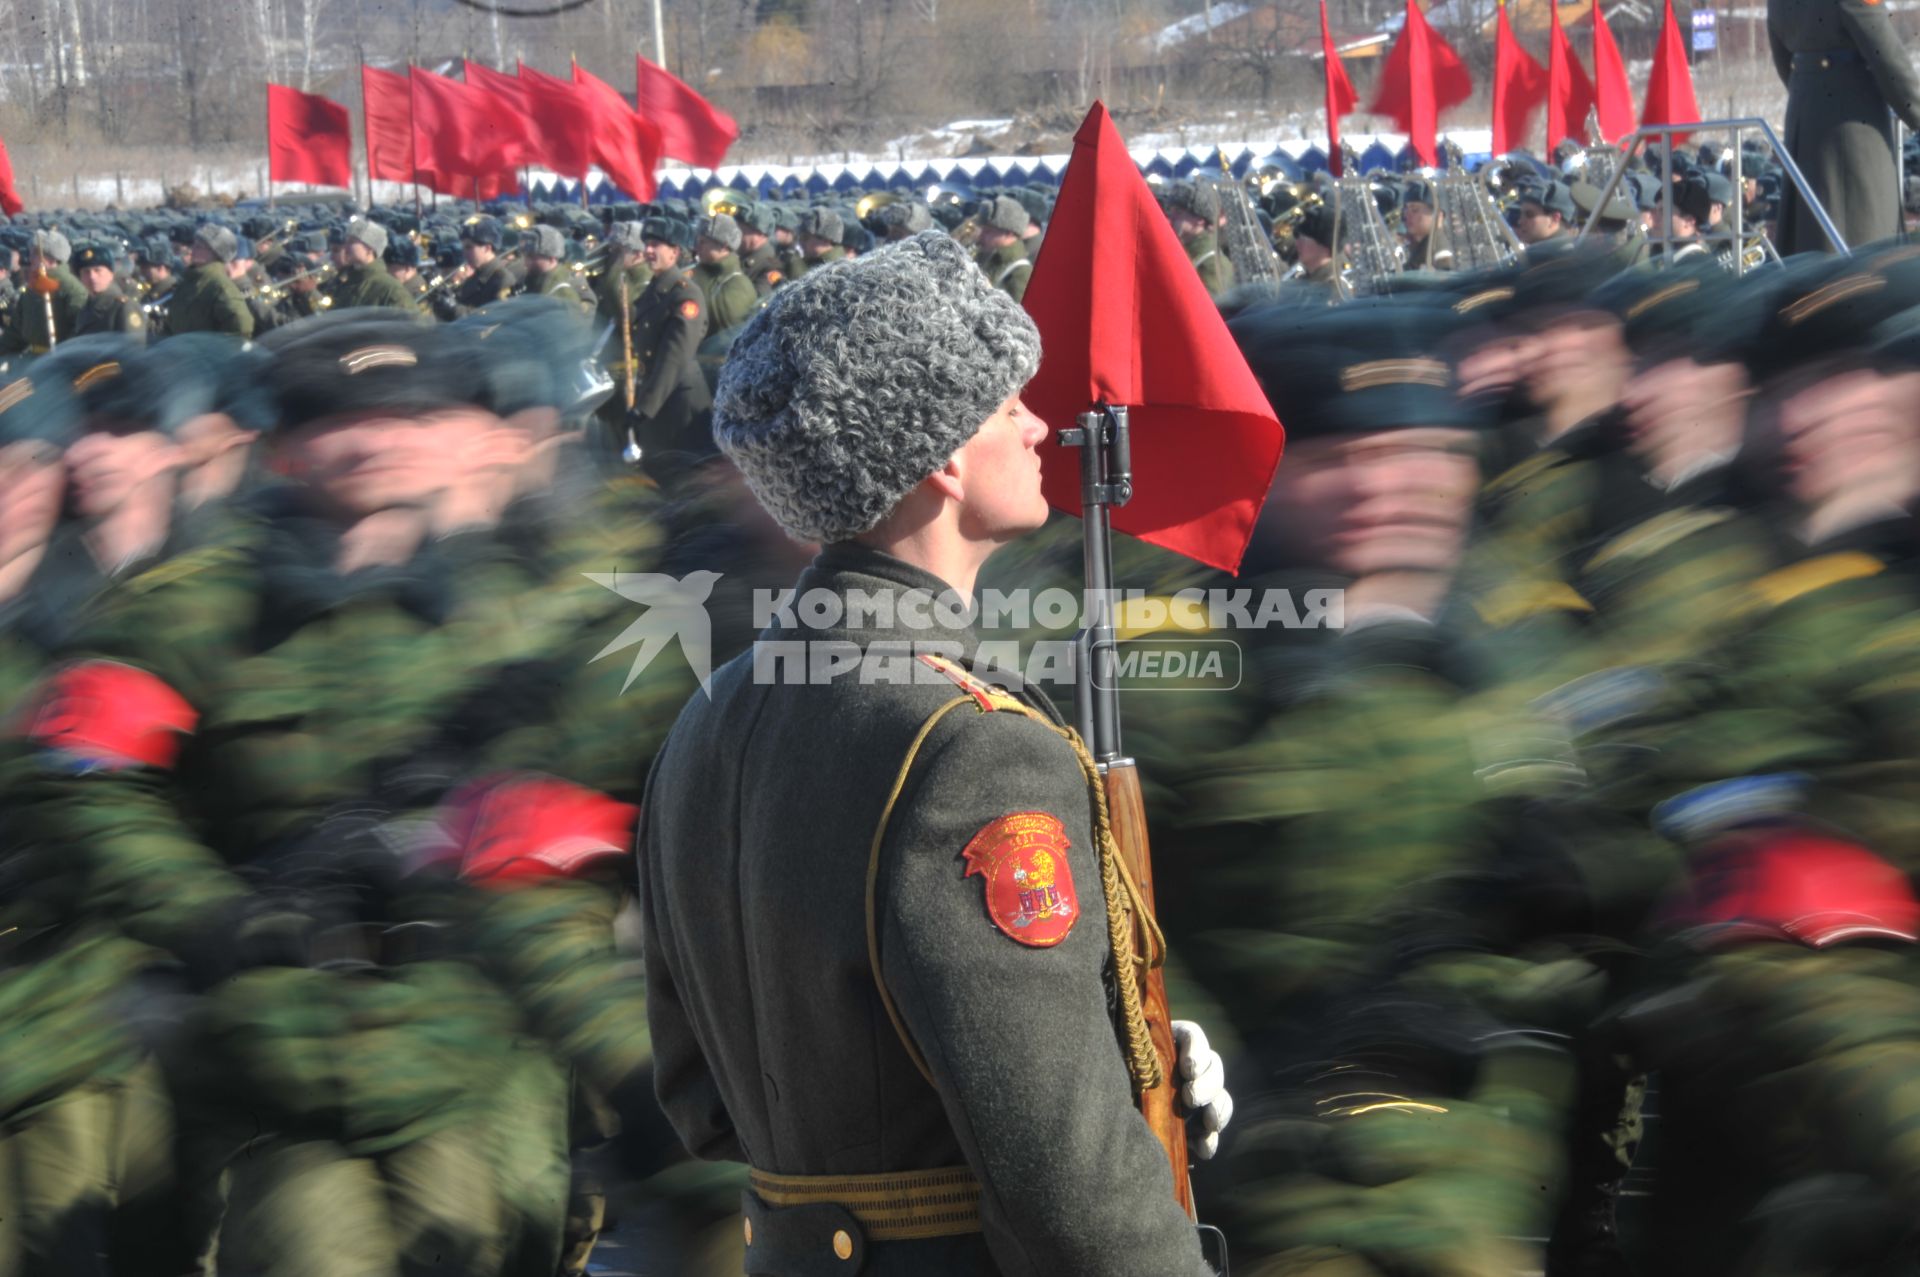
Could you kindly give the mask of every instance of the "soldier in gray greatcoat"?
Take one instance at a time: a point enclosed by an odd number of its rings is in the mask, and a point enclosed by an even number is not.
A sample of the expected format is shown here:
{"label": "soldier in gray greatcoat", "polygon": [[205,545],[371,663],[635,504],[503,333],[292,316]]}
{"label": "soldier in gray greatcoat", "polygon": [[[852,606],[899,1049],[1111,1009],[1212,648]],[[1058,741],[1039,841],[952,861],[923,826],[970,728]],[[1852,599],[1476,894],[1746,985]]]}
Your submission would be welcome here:
{"label": "soldier in gray greatcoat", "polygon": [[[661,1107],[693,1154],[752,1167],[743,1205],[748,1273],[787,1277],[842,1270],[872,1277],[1079,1273],[1116,1277],[1200,1277],[1209,1270],[1152,1131],[1132,1105],[1127,1012],[1110,1012],[1113,972],[1133,970],[1132,941],[1109,929],[1110,852],[1073,737],[1042,692],[1001,671],[982,681],[978,637],[961,615],[987,554],[1047,520],[1037,450],[1048,431],[1018,400],[1040,354],[1035,326],[943,232],[928,232],[781,288],[736,341],[718,387],[714,435],[764,508],[793,537],[825,546],[798,584],[803,604],[722,669],[682,713],[649,780],[639,841],[649,1015]],[[1209,1156],[1230,1109],[1218,1056],[1190,1026],[1175,1026],[1198,1153]],[[796,650],[855,662],[838,677],[767,677],[770,652]],[[814,607],[828,596],[862,606],[835,619]]]}
{"label": "soldier in gray greatcoat", "polygon": [[[1774,63],[1788,90],[1785,143],[1835,227],[1851,248],[1895,235],[1902,227],[1902,180],[1893,134],[1894,114],[1911,130],[1920,130],[1920,81],[1882,0],[1768,0],[1768,25]],[[1791,182],[1783,188],[1777,240],[1781,253],[1828,251],[1831,246]]]}

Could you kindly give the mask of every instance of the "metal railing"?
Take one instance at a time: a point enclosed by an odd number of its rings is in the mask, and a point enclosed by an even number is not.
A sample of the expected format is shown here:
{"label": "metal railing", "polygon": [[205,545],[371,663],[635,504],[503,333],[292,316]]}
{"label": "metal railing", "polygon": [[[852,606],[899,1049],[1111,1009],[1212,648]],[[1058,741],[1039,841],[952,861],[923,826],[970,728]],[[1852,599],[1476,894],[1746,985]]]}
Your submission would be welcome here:
{"label": "metal railing", "polygon": [[[1623,180],[1633,157],[1644,147],[1651,149],[1657,141],[1662,154],[1660,169],[1666,197],[1661,200],[1658,233],[1648,235],[1648,243],[1662,245],[1662,258],[1670,260],[1676,240],[1673,231],[1673,160],[1675,135],[1727,134],[1732,158],[1733,200],[1729,209],[1730,232],[1700,235],[1698,242],[1709,246],[1720,245],[1730,250],[1731,264],[1736,274],[1746,273],[1748,250],[1745,211],[1742,136],[1751,131],[1761,135],[1814,219],[1838,254],[1850,256],[1851,251],[1785,146],[1763,118],[1745,117],[1680,124],[1643,125],[1625,140],[1621,158],[1595,206],[1605,209]],[[1779,262],[1780,253],[1763,231],[1756,237],[1765,262]],[[1575,239],[1583,243],[1592,231],[1597,218],[1589,218]]]}

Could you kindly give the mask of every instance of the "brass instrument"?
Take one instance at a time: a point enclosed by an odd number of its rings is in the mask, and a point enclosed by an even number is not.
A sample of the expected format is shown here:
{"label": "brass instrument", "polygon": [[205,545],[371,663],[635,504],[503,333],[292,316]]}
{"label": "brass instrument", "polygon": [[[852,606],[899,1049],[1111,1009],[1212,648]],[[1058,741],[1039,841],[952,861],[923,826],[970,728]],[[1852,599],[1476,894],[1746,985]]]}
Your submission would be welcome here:
{"label": "brass instrument", "polygon": [[1284,268],[1272,242],[1263,230],[1245,184],[1230,180],[1220,184],[1222,210],[1225,218],[1222,245],[1237,274],[1237,282],[1277,284],[1284,274]]}
{"label": "brass instrument", "polygon": [[[316,279],[323,286],[331,281],[338,272],[336,267],[330,262],[298,273],[283,280],[270,282],[258,290],[258,295],[267,302],[276,304],[284,300],[291,293],[291,284],[310,278]],[[331,305],[331,298],[324,296],[317,303],[323,308]]]}
{"label": "brass instrument", "polygon": [[1336,277],[1342,299],[1390,292],[1394,278],[1404,269],[1404,248],[1388,229],[1370,180],[1357,175],[1341,178],[1335,186],[1335,261],[1342,264]]}
{"label": "brass instrument", "polygon": [[1525,250],[1486,186],[1460,169],[1451,169],[1432,182],[1435,200],[1435,258],[1444,252],[1450,256],[1449,268],[1462,271],[1478,271],[1510,263]]}
{"label": "brass instrument", "polygon": [[741,197],[743,193],[729,187],[717,186],[707,190],[701,197],[703,210],[708,217],[720,214],[735,215],[747,207],[747,203]]}
{"label": "brass instrument", "polygon": [[865,194],[856,203],[855,208],[857,219],[864,223],[877,209],[897,203],[901,197],[890,190]]}

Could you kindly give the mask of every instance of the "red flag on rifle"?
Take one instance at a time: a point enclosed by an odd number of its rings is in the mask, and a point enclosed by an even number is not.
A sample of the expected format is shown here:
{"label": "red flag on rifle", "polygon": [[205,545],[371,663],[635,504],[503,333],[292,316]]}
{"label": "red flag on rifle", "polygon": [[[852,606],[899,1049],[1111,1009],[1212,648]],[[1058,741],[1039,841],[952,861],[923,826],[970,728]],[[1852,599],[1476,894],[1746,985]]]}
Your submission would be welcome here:
{"label": "red flag on rifle", "polygon": [[1550,157],[1553,149],[1564,139],[1571,138],[1582,145],[1586,144],[1586,118],[1594,105],[1594,90],[1591,80],[1580,63],[1561,22],[1557,0],[1549,0],[1551,27],[1548,72],[1546,151]]}
{"label": "red flag on rifle", "polygon": [[636,113],[656,125],[660,133],[660,155],[697,167],[716,168],[722,164],[727,150],[739,135],[738,123],[672,74],[641,57],[637,57]]}
{"label": "red flag on rifle", "polygon": [[296,182],[349,188],[352,184],[350,116],[346,108],[324,97],[269,83],[267,87],[267,134],[270,182]]}
{"label": "red flag on rifle", "polygon": [[1592,9],[1595,102],[1602,143],[1615,143],[1634,130],[1634,113],[1630,87],[1624,60],[1597,0]]}
{"label": "red flag on rifle", "polygon": [[418,180],[413,151],[411,89],[408,75],[362,65],[363,119],[370,180],[412,183]]}
{"label": "red flag on rifle", "polygon": [[1325,70],[1326,109],[1329,139],[1328,152],[1330,170],[1336,176],[1343,176],[1343,159],[1339,137],[1339,119],[1354,109],[1359,101],[1332,39],[1325,0],[1321,0],[1320,12]]}
{"label": "red flag on rifle", "polygon": [[1493,89],[1492,150],[1495,155],[1504,154],[1524,144],[1528,135],[1530,117],[1547,95],[1547,71],[1518,42],[1513,33],[1504,1],[1499,6],[1497,22],[1495,74]]}
{"label": "red flag on rifle", "polygon": [[[1129,407],[1135,491],[1131,501],[1110,511],[1114,528],[1227,571],[1237,570],[1280,457],[1285,433],[1102,104],[1096,103],[1075,136],[1074,151],[1023,303],[1042,333],[1043,364],[1022,398],[1054,429],[1073,427],[1078,415],[1101,403]],[[1051,440],[1042,447],[1044,492],[1055,509],[1081,513],[1079,452]]]}
{"label": "red flag on rifle", "polygon": [[1383,67],[1375,100],[1368,111],[1392,118],[1399,130],[1408,134],[1410,144],[1425,166],[1438,165],[1436,134],[1439,112],[1466,100],[1471,93],[1471,79],[1457,52],[1429,26],[1417,0],[1407,0],[1405,24]]}

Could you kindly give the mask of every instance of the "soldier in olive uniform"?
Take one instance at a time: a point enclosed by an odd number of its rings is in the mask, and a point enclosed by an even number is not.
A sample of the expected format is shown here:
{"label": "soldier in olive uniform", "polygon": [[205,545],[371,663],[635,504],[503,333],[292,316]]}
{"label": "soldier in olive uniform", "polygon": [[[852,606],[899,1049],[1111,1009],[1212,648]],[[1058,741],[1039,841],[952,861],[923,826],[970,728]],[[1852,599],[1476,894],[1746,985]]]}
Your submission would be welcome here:
{"label": "soldier in olive uniform", "polygon": [[528,268],[525,280],[525,292],[529,295],[554,297],[585,309],[585,305],[573,283],[573,276],[567,265],[567,240],[560,230],[552,226],[540,225],[529,229],[525,239]]}
{"label": "soldier in olive uniform", "polygon": [[189,270],[174,291],[168,310],[166,336],[199,331],[228,333],[244,338],[253,336],[254,318],[228,272],[227,267],[238,247],[233,231],[209,222],[196,230],[189,252]]}
{"label": "soldier in olive uniform", "polygon": [[645,254],[654,274],[645,292],[634,302],[632,337],[637,379],[634,405],[627,422],[630,435],[642,450],[643,463],[656,478],[672,474],[690,459],[710,454],[711,443],[697,427],[712,403],[709,385],[698,361],[698,350],[710,327],[703,293],[683,265],[693,243],[692,228],[676,219],[649,216],[642,224]]}
{"label": "soldier in olive uniform", "polygon": [[104,247],[85,245],[75,251],[72,261],[77,275],[90,294],[75,326],[75,336],[98,332],[128,333],[141,340],[145,339],[146,325],[140,307],[121,291],[111,255]]}
{"label": "soldier in olive uniform", "polygon": [[1022,234],[1028,224],[1028,214],[1024,207],[1011,196],[1001,195],[984,204],[978,215],[981,222],[975,260],[991,284],[1018,301],[1022,298],[1031,274],[1031,263]]}
{"label": "soldier in olive uniform", "polygon": [[807,269],[843,260],[847,254],[841,242],[845,234],[843,219],[835,210],[824,208],[812,208],[801,215],[796,232],[796,241]]}
{"label": "soldier in olive uniform", "polygon": [[1433,188],[1430,183],[1422,179],[1412,179],[1407,182],[1402,195],[1401,216],[1406,233],[1406,249],[1405,268],[1410,271],[1427,271],[1449,269],[1452,263],[1451,253],[1442,252],[1437,256],[1433,235],[1436,219]]}
{"label": "soldier in olive uniform", "polygon": [[706,296],[711,330],[716,333],[724,332],[745,323],[759,308],[759,294],[746,274],[737,252],[742,239],[740,227],[731,215],[722,213],[708,219],[698,228],[695,251],[699,261],[692,274]]}
{"label": "soldier in olive uniform", "polygon": [[924,202],[917,200],[901,200],[878,210],[874,216],[886,239],[891,242],[909,238],[931,228],[933,224],[930,210]]}
{"label": "soldier in olive uniform", "polygon": [[[702,1158],[748,1163],[747,1272],[784,1277],[839,1262],[875,1275],[1030,1271],[1197,1277],[1209,1272],[1190,1222],[1174,1200],[1166,1157],[1131,1101],[1141,1052],[1118,1047],[1110,979],[1133,970],[1134,955],[1107,925],[1114,882],[1076,741],[1043,694],[1021,682],[995,689],[974,675],[978,636],[946,621],[927,629],[860,623],[778,626],[765,637],[863,655],[872,643],[909,661],[920,638],[926,678],[767,681],[751,652],[727,664],[681,714],[649,779],[640,835],[648,1004],[660,1104],[688,1149]],[[1033,451],[1048,435],[1017,398],[1038,362],[1037,332],[1015,304],[989,287],[951,238],[932,232],[784,288],[736,344],[723,377],[716,436],[765,507],[793,537],[827,546],[798,584],[803,591],[966,599],[990,550],[1047,520]],[[1196,1044],[1185,1062],[1206,1080],[1200,1119],[1216,1130],[1228,1113],[1217,1056]],[[843,725],[841,748],[824,752],[805,743],[823,720]],[[820,792],[864,795],[823,813]],[[904,802],[884,800],[898,776]]]}
{"label": "soldier in olive uniform", "polygon": [[1167,215],[1210,295],[1216,298],[1234,286],[1233,265],[1219,247],[1218,232],[1223,221],[1218,190],[1208,181],[1182,181],[1173,183],[1164,199]]}
{"label": "soldier in olive uniform", "polygon": [[427,282],[421,272],[422,258],[419,247],[411,238],[403,235],[392,238],[382,257],[391,275],[405,287],[417,306],[423,301],[427,290]]}
{"label": "soldier in olive uniform", "polygon": [[[1788,93],[1785,144],[1840,235],[1854,248],[1894,235],[1903,226],[1901,157],[1893,150],[1894,117],[1910,131],[1920,130],[1920,83],[1891,15],[1879,0],[1768,0],[1767,22],[1774,63]],[[1832,247],[1791,183],[1782,190],[1778,239],[1782,252],[1828,251]]]}
{"label": "soldier in olive uniform", "polygon": [[802,213],[789,206],[783,205],[777,210],[773,240],[787,279],[792,280],[801,277],[807,269],[807,258],[798,242],[797,235]]}
{"label": "soldier in olive uniform", "polygon": [[623,307],[629,310],[651,280],[651,268],[646,262],[645,243],[637,221],[617,221],[609,228],[605,250],[609,255],[609,267],[595,279],[595,318],[601,324],[618,324]]}
{"label": "soldier in olive uniform", "polygon": [[460,234],[463,256],[470,273],[451,294],[443,292],[436,295],[436,314],[443,319],[454,319],[513,295],[518,288],[518,280],[500,255],[505,233],[498,219],[483,215],[463,225]]}
{"label": "soldier in olive uniform", "polygon": [[786,278],[785,269],[776,246],[770,238],[778,222],[772,209],[764,205],[753,205],[741,210],[735,217],[741,232],[740,254],[742,266],[751,279],[759,296],[765,298]]}
{"label": "soldier in olive uniform", "polygon": [[[44,353],[73,334],[88,293],[67,267],[72,245],[65,235],[54,229],[35,231],[26,279],[21,294],[13,308],[8,329],[0,341],[0,353]],[[52,291],[41,291],[40,278],[43,273]]]}
{"label": "soldier in olive uniform", "polygon": [[1572,224],[1576,211],[1569,189],[1565,183],[1557,181],[1530,184],[1522,190],[1515,230],[1517,237],[1528,246],[1563,240],[1571,240],[1573,236]]}
{"label": "soldier in olive uniform", "polygon": [[416,316],[419,312],[407,288],[389,274],[382,258],[389,244],[389,233],[383,225],[363,218],[356,218],[348,224],[345,235],[344,256],[347,266],[340,279],[334,302],[335,308],[381,307],[399,310]]}
{"label": "soldier in olive uniform", "polygon": [[1334,246],[1335,219],[1331,208],[1320,206],[1303,213],[1295,225],[1293,240],[1301,282],[1331,291],[1336,286],[1337,268]]}

